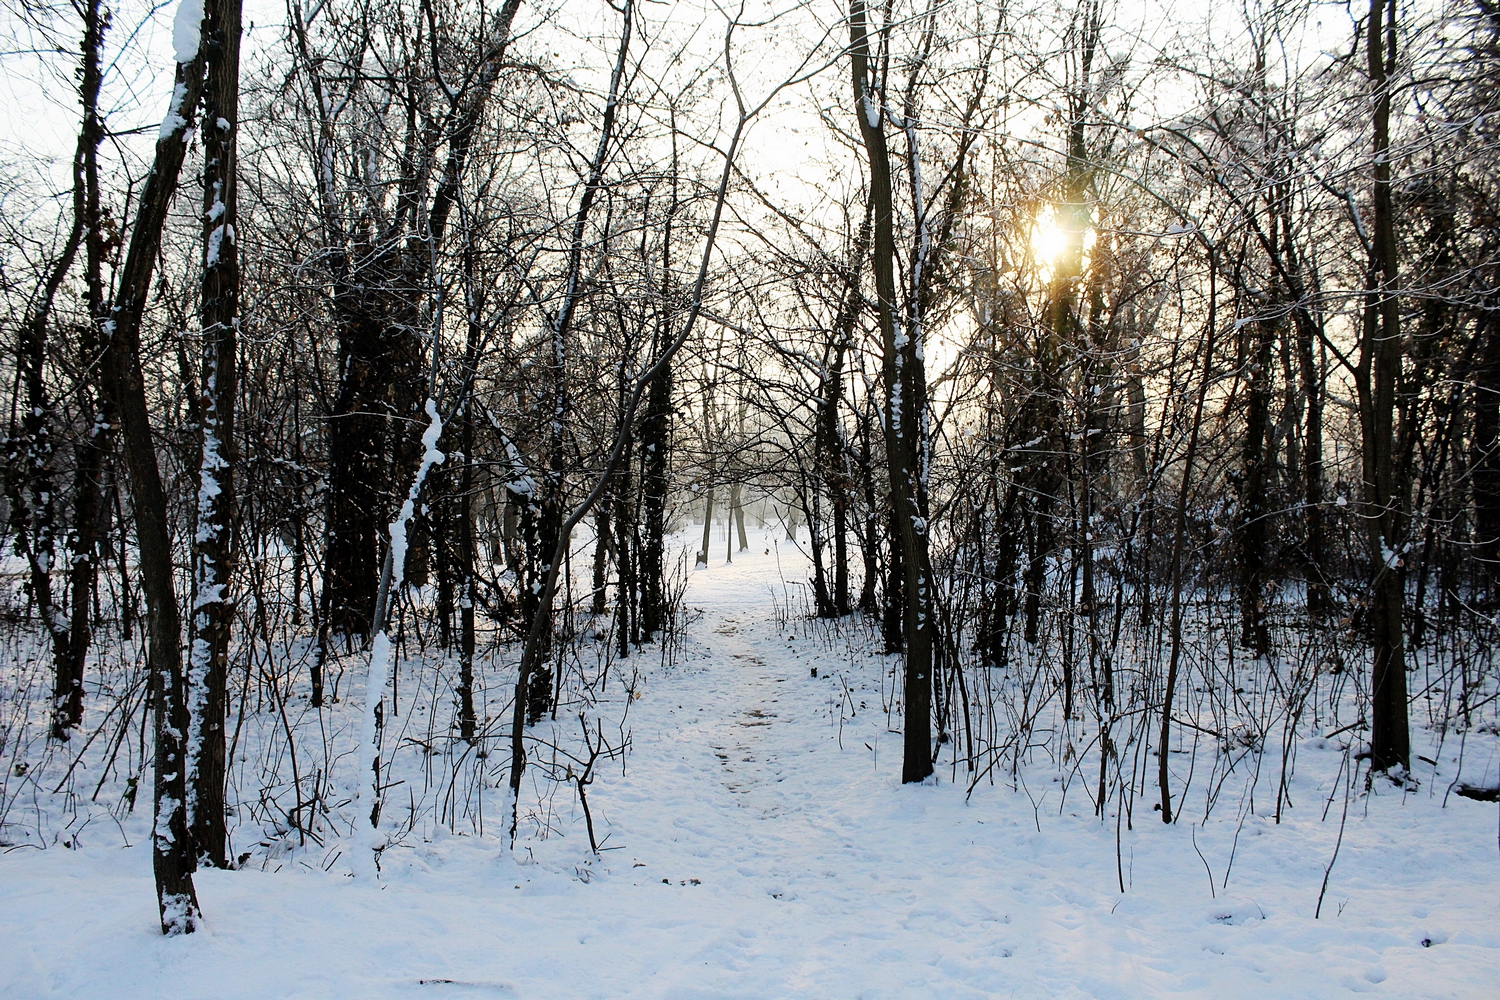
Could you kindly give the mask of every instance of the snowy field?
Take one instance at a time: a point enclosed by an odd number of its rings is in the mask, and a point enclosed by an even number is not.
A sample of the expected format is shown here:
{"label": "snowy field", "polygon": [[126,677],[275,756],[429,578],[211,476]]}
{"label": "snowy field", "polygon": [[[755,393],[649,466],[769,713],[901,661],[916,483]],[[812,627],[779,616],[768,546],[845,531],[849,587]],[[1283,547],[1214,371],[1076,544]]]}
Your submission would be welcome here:
{"label": "snowy field", "polygon": [[[594,859],[572,788],[535,785],[514,855],[506,847],[496,807],[488,830],[456,837],[440,823],[418,822],[385,854],[379,883],[353,878],[332,843],[278,853],[262,844],[244,871],[198,873],[206,932],[168,940],[159,936],[147,841],[149,809],[98,811],[62,843],[48,829],[0,854],[0,998],[66,998],[629,998],[1234,998],[1493,998],[1500,995],[1500,866],[1496,807],[1451,795],[1458,740],[1434,756],[1433,736],[1415,725],[1415,751],[1440,762],[1420,764],[1414,791],[1379,782],[1346,798],[1342,738],[1303,740],[1283,822],[1269,820],[1275,780],[1262,776],[1255,802],[1233,789],[1253,776],[1238,771],[1205,824],[1201,804],[1187,803],[1181,822],[1165,827],[1142,796],[1127,827],[1111,808],[1098,818],[1082,786],[1057,767],[1024,767],[975,787],[943,757],[934,784],[900,785],[901,739],[881,705],[893,659],[850,652],[869,637],[784,615],[805,566],[768,531],[730,566],[715,564],[689,578],[687,631],[674,664],[644,654],[627,721],[632,746],[624,763],[603,767],[587,793],[604,851]],[[1494,736],[1469,738],[1464,774],[1494,772]],[[1313,915],[1337,843],[1320,919]],[[6,822],[25,823],[24,801]]]}

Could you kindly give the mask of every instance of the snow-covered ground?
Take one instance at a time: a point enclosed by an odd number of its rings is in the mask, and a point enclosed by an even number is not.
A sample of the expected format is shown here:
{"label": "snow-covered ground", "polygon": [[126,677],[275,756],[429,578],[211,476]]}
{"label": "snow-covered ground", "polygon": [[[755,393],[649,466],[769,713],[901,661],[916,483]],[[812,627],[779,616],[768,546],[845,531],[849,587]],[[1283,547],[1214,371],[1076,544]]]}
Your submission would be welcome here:
{"label": "snow-covered ground", "polygon": [[1311,738],[1300,745],[1290,811],[1273,824],[1265,778],[1253,813],[1248,799],[1219,807],[1206,822],[1165,825],[1138,799],[1132,829],[1095,815],[1085,792],[1040,767],[966,793],[946,766],[928,786],[900,785],[901,740],[882,709],[882,682],[895,661],[848,651],[860,637],[776,614],[803,563],[768,531],[733,562],[693,573],[687,590],[688,633],[674,665],[646,655],[628,721],[633,743],[625,763],[603,768],[588,794],[605,851],[592,859],[575,795],[560,785],[544,826],[525,822],[515,855],[496,836],[458,836],[427,823],[386,854],[378,884],[311,855],[273,870],[198,873],[206,932],[167,940],[159,936],[141,808],[116,832],[95,827],[74,849],[15,847],[0,855],[0,998],[570,998],[940,998],[1335,997],[1356,993],[1397,998],[1490,998],[1500,995],[1500,867],[1496,806],[1450,796],[1452,741],[1436,769],[1423,763],[1415,792],[1379,782],[1369,795],[1356,783],[1319,920],[1313,915],[1345,811],[1338,741]]}

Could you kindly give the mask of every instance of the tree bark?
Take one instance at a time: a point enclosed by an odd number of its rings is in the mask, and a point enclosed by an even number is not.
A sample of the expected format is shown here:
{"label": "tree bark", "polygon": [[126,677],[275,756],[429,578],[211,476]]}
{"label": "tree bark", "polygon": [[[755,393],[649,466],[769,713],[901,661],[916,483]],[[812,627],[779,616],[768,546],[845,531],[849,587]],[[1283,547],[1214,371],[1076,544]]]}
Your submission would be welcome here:
{"label": "tree bark", "polygon": [[102,273],[105,243],[100,202],[97,153],[104,134],[97,107],[102,78],[101,52],[108,21],[99,0],[89,0],[84,10],[85,28],[80,94],[83,106],[83,125],[75,171],[75,213],[82,215],[84,226],[86,321],[81,332],[78,353],[81,369],[91,375],[79,380],[77,395],[79,412],[87,418],[88,428],[76,449],[73,485],[73,524],[68,582],[70,593],[70,661],[66,670],[67,702],[63,707],[64,719],[71,728],[82,724],[85,660],[92,640],[91,599],[96,592],[99,542],[106,533],[101,524],[104,511],[103,468],[114,411],[95,371],[100,352],[99,326],[105,307]]}
{"label": "tree bark", "polygon": [[878,299],[878,315],[882,338],[886,412],[886,437],[895,542],[901,549],[905,646],[905,686],[903,782],[920,782],[932,773],[931,715],[932,663],[931,583],[927,552],[927,528],[921,494],[922,429],[927,398],[918,330],[897,329],[897,297],[894,273],[895,246],[890,157],[884,130],[885,109],[882,89],[872,80],[864,0],[852,0],[849,18],[851,37],[850,50],[854,108],[870,167],[870,190],[873,207],[873,267]]}
{"label": "tree bark", "polygon": [[1373,129],[1373,194],[1374,212],[1369,280],[1364,309],[1362,350],[1357,381],[1360,396],[1363,439],[1365,517],[1372,573],[1370,618],[1373,650],[1371,705],[1371,765],[1377,770],[1409,769],[1409,739],[1403,621],[1405,503],[1395,461],[1395,409],[1402,376],[1403,355],[1397,292],[1397,258],[1391,176],[1389,125],[1391,106],[1389,79],[1395,61],[1396,11],[1394,0],[1371,0],[1367,34],[1368,69],[1374,98]]}
{"label": "tree bark", "polygon": [[[168,507],[154,446],[141,359],[141,325],[162,232],[188,146],[185,140],[203,93],[206,47],[200,43],[189,62],[177,63],[172,101],[155,148],[154,162],[141,194],[126,259],[119,273],[115,298],[104,326],[107,356],[102,367],[112,381],[109,394],[119,406],[121,436],[130,478],[142,584],[148,611],[148,648],[154,715],[154,802],[153,867],[163,934],[192,933],[201,917],[192,877],[195,865],[185,808],[186,768],[184,737],[189,727],[181,654],[181,620],[174,587]],[[211,12],[203,21],[211,35],[216,26]]]}
{"label": "tree bark", "polygon": [[1259,658],[1269,653],[1269,633],[1265,622],[1266,556],[1270,540],[1268,526],[1267,481],[1271,457],[1267,453],[1271,389],[1271,370],[1274,329],[1269,322],[1256,322],[1245,325],[1250,331],[1244,357],[1248,368],[1245,436],[1242,444],[1239,541],[1239,589],[1242,629],[1241,642]]}
{"label": "tree bark", "polygon": [[234,472],[236,467],[235,416],[239,281],[237,232],[237,125],[241,0],[215,0],[217,18],[207,38],[207,81],[204,92],[203,259],[201,308],[202,336],[200,451],[197,527],[192,554],[195,591],[187,689],[191,700],[188,736],[188,819],[199,863],[215,867],[228,867],[225,795],[228,648],[234,613],[230,590],[236,557]]}

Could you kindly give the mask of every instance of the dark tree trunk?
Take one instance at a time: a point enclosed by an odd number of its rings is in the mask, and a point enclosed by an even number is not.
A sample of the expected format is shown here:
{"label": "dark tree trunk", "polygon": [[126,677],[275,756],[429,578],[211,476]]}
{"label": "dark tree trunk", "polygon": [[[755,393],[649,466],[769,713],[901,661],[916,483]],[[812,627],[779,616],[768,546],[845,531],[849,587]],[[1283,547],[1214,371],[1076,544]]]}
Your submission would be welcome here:
{"label": "dark tree trunk", "polygon": [[1500,586],[1500,318],[1500,311],[1480,311],[1475,336],[1479,343],[1479,354],[1472,378],[1471,490],[1474,500],[1474,518],[1475,556],[1483,570],[1488,586],[1489,605],[1494,606]]}
{"label": "dark tree trunk", "polygon": [[901,550],[905,647],[905,682],[903,782],[920,782],[932,773],[931,709],[932,689],[932,597],[921,464],[923,452],[922,432],[926,395],[919,329],[897,331],[897,296],[894,272],[895,246],[890,157],[884,130],[884,90],[872,79],[864,2],[855,0],[850,8],[851,58],[854,109],[870,166],[870,189],[873,206],[873,260],[883,352],[883,370],[886,398],[886,438],[894,528],[893,547]]}
{"label": "dark tree trunk", "polygon": [[[174,587],[167,499],[157,462],[141,359],[141,325],[162,232],[188,146],[184,140],[203,94],[205,53],[201,44],[191,62],[177,64],[172,107],[155,149],[154,164],[141,193],[127,255],[118,275],[117,292],[104,328],[108,341],[102,369],[112,381],[109,393],[119,407],[120,433],[130,477],[142,584],[148,607],[148,652],[154,713],[154,788],[155,818],[153,864],[162,930],[166,935],[194,931],[200,912],[192,877],[195,865],[185,808],[186,770],[184,738],[189,726],[181,653],[181,620]],[[210,38],[217,25],[213,6],[205,20]]]}
{"label": "dark tree trunk", "polygon": [[697,555],[697,562],[704,567],[708,566],[709,562],[714,501],[714,491],[713,478],[715,473],[711,454],[706,472],[707,482],[704,500],[704,518],[701,548]]}
{"label": "dark tree trunk", "polygon": [[731,486],[730,507],[738,542],[738,551],[748,551],[749,545],[745,524],[744,512],[742,504],[742,486],[738,481]]}
{"label": "dark tree trunk", "polygon": [[873,458],[871,452],[873,434],[870,404],[862,408],[859,433],[860,439],[859,468],[865,519],[861,543],[863,567],[863,579],[857,608],[868,614],[875,611],[877,606],[877,590],[879,579],[879,510],[876,495]]}
{"label": "dark tree trunk", "polygon": [[617,595],[618,623],[617,650],[622,659],[629,656],[631,643],[640,641],[640,632],[637,600],[638,584],[636,569],[636,532],[632,516],[632,494],[633,488],[631,472],[633,459],[631,446],[628,441],[621,462],[619,480],[614,495],[615,509],[613,519],[617,573]]}
{"label": "dark tree trunk", "polygon": [[599,506],[595,514],[595,548],[593,556],[592,577],[592,588],[590,612],[593,615],[603,615],[607,606],[607,590],[609,559],[609,550],[612,539],[611,516],[611,505],[606,503]]}
{"label": "dark tree trunk", "polygon": [[642,498],[644,533],[641,567],[641,632],[646,641],[655,638],[665,626],[667,613],[664,569],[666,505],[669,484],[669,455],[671,436],[672,370],[668,364],[649,387],[646,412],[641,423],[642,477]]}
{"label": "dark tree trunk", "polygon": [[475,600],[476,552],[473,503],[475,488],[474,380],[476,375],[481,336],[479,318],[483,312],[483,298],[474,281],[474,249],[471,241],[466,241],[464,252],[468,314],[465,360],[465,383],[460,406],[457,411],[458,429],[462,459],[458,492],[457,516],[459,537],[455,570],[459,609],[459,640],[460,668],[457,694],[460,738],[472,745],[476,743],[478,722],[474,699],[474,661],[476,645]]}
{"label": "dark tree trunk", "polygon": [[[56,511],[52,462],[55,449],[52,436],[56,419],[44,380],[51,314],[55,298],[73,262],[82,239],[84,219],[77,211],[61,257],[54,263],[38,293],[38,303],[23,322],[17,350],[17,370],[25,395],[21,434],[12,436],[7,457],[7,488],[15,546],[26,557],[31,595],[50,643],[54,667],[54,697],[51,736],[65,741],[73,725],[72,706],[76,701],[81,722],[82,682],[75,692],[70,623],[54,600],[51,578],[56,554]],[[82,179],[75,168],[75,183]]]}
{"label": "dark tree trunk", "polygon": [[194,599],[187,689],[191,704],[188,738],[188,820],[199,862],[214,867],[228,867],[225,803],[228,648],[234,613],[230,590],[235,560],[235,417],[239,279],[237,232],[237,125],[241,0],[215,0],[218,9],[214,27],[203,41],[208,51],[202,140],[205,158],[202,219],[205,243],[201,293],[202,339],[200,449],[197,530],[193,546]]}
{"label": "dark tree trunk", "polygon": [[[645,532],[638,571],[640,582],[640,628],[643,640],[650,641],[665,627],[668,612],[665,579],[665,545],[666,505],[670,482],[670,455],[672,432],[673,370],[669,359],[648,387],[645,413],[640,425],[642,463],[641,482],[641,518]],[[662,224],[661,281],[654,349],[663,350],[669,337],[671,309],[674,290],[672,259],[673,224],[679,204],[677,135],[674,116],[672,138],[672,199]]]}
{"label": "dark tree trunk", "polygon": [[1317,615],[1327,609],[1329,601],[1327,580],[1325,574],[1326,550],[1323,504],[1324,461],[1323,456],[1323,380],[1314,351],[1317,330],[1312,316],[1304,307],[1294,312],[1296,326],[1298,366],[1306,411],[1302,461],[1305,545],[1304,564],[1307,610]]}
{"label": "dark tree trunk", "polygon": [[380,526],[387,499],[389,466],[386,457],[387,396],[393,375],[376,298],[366,299],[366,289],[352,286],[342,290],[343,308],[337,303],[340,383],[329,425],[324,588],[329,626],[349,637],[370,635],[380,572]]}
{"label": "dark tree trunk", "polygon": [[[90,425],[76,448],[73,488],[73,525],[69,579],[71,616],[65,718],[71,728],[82,722],[85,662],[92,639],[90,612],[92,598],[96,593],[100,541],[108,533],[102,529],[107,518],[102,481],[114,411],[97,375],[81,379],[77,388],[78,408]],[[82,170],[82,187],[75,194],[75,213],[81,212],[84,224],[85,288],[88,315],[80,336],[78,355],[82,371],[94,372],[100,351],[99,326],[106,308],[102,273],[105,246],[100,199],[97,154],[104,132],[98,112],[103,36],[109,23],[99,0],[87,0],[81,84],[83,124],[77,168]]]}
{"label": "dark tree trunk", "polygon": [[1213,246],[1207,248],[1209,270],[1207,331],[1202,370],[1186,447],[1175,512],[1171,558],[1171,628],[1167,670],[1164,684],[1157,755],[1161,815],[1163,823],[1172,823],[1173,815],[1170,785],[1170,741],[1175,694],[1181,658],[1183,627],[1183,560],[1187,531],[1187,510],[1194,464],[1196,460],[1205,401],[1212,379],[1214,354],[1217,337],[1217,260]]}
{"label": "dark tree trunk", "polygon": [[1267,452],[1271,391],[1271,371],[1274,330],[1270,323],[1256,322],[1244,327],[1252,330],[1245,355],[1248,368],[1248,388],[1245,413],[1246,427],[1241,456],[1243,477],[1240,490],[1239,561],[1239,591],[1242,627],[1241,642],[1259,658],[1269,653],[1269,635],[1265,620],[1266,564],[1269,545],[1267,486],[1270,458]]}
{"label": "dark tree trunk", "polygon": [[828,572],[825,563],[825,550],[824,521],[821,506],[821,492],[816,478],[810,479],[804,476],[801,491],[804,501],[809,528],[809,548],[814,570],[814,592],[815,614],[822,618],[831,618],[836,614],[828,581]]}
{"label": "dark tree trunk", "polygon": [[849,612],[849,592],[846,543],[848,504],[854,485],[849,475],[839,412],[843,400],[845,359],[853,343],[853,334],[861,310],[860,281],[863,261],[869,251],[873,219],[873,202],[870,202],[852,247],[844,275],[846,289],[833,325],[829,359],[820,388],[815,447],[815,462],[820,486],[827,491],[832,509],[833,585],[831,600],[825,610],[829,615],[842,616]]}
{"label": "dark tree trunk", "polygon": [[886,654],[901,653],[905,647],[905,575],[902,550],[894,514],[888,509],[889,520],[886,532],[886,560],[884,585],[882,589],[882,629],[883,649]]}
{"label": "dark tree trunk", "polygon": [[1365,510],[1371,565],[1371,629],[1373,637],[1371,764],[1377,770],[1409,769],[1409,738],[1403,622],[1405,497],[1396,465],[1395,410],[1402,379],[1403,357],[1397,289],[1397,252],[1389,155],[1390,73],[1395,61],[1396,11],[1394,0],[1372,0],[1367,28],[1368,68],[1374,98],[1373,131],[1374,212],[1369,287],[1365,303],[1361,360],[1357,377],[1362,417]]}
{"label": "dark tree trunk", "polygon": [[[96,323],[102,308],[100,276],[103,240],[99,225],[97,150],[103,135],[97,109],[101,78],[100,55],[107,20],[94,0],[85,7],[79,94],[84,113],[73,161],[72,224],[62,252],[38,290],[36,301],[20,325],[16,371],[26,397],[21,433],[10,438],[5,484],[17,546],[27,559],[31,592],[50,642],[55,667],[51,737],[63,741],[83,721],[83,663],[90,640],[89,599],[94,580],[95,532],[97,527],[100,420],[93,420],[79,449],[73,487],[74,523],[67,583],[72,615],[66,618],[53,597],[51,578],[56,556],[56,509],[52,462],[56,447],[52,438],[56,417],[46,390],[45,369],[54,302],[81,246],[86,245],[86,291],[90,315],[80,343],[81,369],[91,370],[98,350]],[[92,416],[95,409],[86,377],[78,389],[81,413]]]}

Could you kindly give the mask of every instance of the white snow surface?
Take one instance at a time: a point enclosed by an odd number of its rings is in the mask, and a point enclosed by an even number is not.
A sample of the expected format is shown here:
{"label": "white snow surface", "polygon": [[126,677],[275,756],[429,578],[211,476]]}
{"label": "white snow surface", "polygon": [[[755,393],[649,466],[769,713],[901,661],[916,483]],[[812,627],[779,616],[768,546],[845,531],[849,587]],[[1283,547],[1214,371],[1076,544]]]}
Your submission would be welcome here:
{"label": "white snow surface", "polygon": [[[1338,835],[1342,796],[1322,815],[1344,754],[1332,739],[1302,742],[1290,809],[1279,826],[1268,819],[1275,780],[1264,780],[1255,815],[1225,805],[1205,823],[1160,824],[1148,787],[1119,843],[1127,892],[1118,890],[1115,817],[1096,818],[1078,777],[1069,790],[1045,770],[978,786],[968,802],[945,756],[935,780],[919,787],[900,784],[901,742],[881,708],[881,680],[897,659],[856,653],[821,622],[778,622],[772,607],[806,568],[771,531],[753,535],[753,551],[692,574],[687,593],[689,632],[675,665],[648,651],[625,662],[643,670],[628,720],[633,746],[624,766],[604,767],[588,794],[605,851],[592,858],[579,809],[566,785],[552,797],[551,836],[525,829],[514,853],[497,836],[455,835],[436,825],[386,852],[380,881],[350,878],[345,861],[324,870],[315,852],[273,870],[201,871],[196,878],[206,925],[194,936],[159,935],[145,807],[110,829],[85,830],[76,847],[0,851],[0,998],[26,998],[594,998],[1111,998],[1494,997],[1500,964],[1500,889],[1495,806],[1442,795],[1451,777],[1423,763],[1415,792],[1385,784],[1353,799],[1320,920],[1313,920],[1320,884]],[[344,711],[363,702],[349,691]]]}
{"label": "white snow surface", "polygon": [[164,117],[158,136],[158,141],[163,141],[187,126],[187,119],[181,114],[182,104],[186,95],[186,84],[180,82],[175,85],[167,113]]}
{"label": "white snow surface", "polygon": [[175,59],[177,63],[184,64],[192,62],[197,55],[201,44],[201,26],[204,15],[202,0],[181,0],[174,18],[172,36]]}

